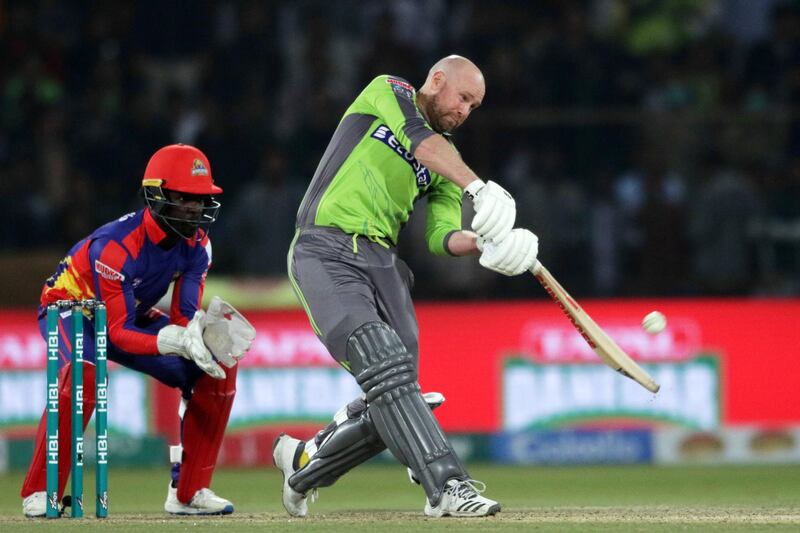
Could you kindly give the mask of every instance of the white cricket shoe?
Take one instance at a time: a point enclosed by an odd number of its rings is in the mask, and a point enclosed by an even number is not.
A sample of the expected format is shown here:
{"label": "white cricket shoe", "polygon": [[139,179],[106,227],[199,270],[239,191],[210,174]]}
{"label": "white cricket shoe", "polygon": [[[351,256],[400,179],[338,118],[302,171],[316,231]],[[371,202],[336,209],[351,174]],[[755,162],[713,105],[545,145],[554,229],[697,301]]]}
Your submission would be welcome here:
{"label": "white cricket shoe", "polygon": [[479,481],[451,479],[447,481],[439,504],[435,507],[431,506],[429,501],[426,501],[424,512],[426,516],[435,517],[451,516],[456,517],[478,517],[494,515],[501,510],[500,504],[481,495],[485,489],[485,485]]}
{"label": "white cricket shoe", "polygon": [[218,496],[211,490],[207,488],[203,488],[197,491],[188,505],[179,501],[177,497],[177,488],[172,487],[172,483],[169,483],[168,492],[164,507],[165,511],[171,514],[180,515],[224,515],[233,513],[234,509],[232,502]]}
{"label": "white cricket shoe", "polygon": [[30,518],[43,517],[46,515],[46,509],[47,495],[46,491],[39,491],[31,494],[23,499],[23,511],[25,516]]}
{"label": "white cricket shoe", "polygon": [[[298,517],[306,517],[308,510],[307,499],[306,495],[296,491],[289,485],[289,478],[295,473],[294,463],[294,459],[298,446],[302,441],[281,433],[275,441],[273,445],[273,461],[275,465],[283,474],[282,501],[284,507],[291,516]],[[312,502],[316,499],[317,492],[315,488],[311,492]]]}

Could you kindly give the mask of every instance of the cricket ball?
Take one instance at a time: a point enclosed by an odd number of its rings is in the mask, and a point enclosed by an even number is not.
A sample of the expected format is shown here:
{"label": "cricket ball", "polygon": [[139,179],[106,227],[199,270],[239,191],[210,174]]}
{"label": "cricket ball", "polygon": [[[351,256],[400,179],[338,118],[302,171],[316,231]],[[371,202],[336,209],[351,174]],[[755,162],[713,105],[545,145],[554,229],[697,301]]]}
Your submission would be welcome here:
{"label": "cricket ball", "polygon": [[654,335],[660,333],[666,327],[667,321],[665,315],[658,311],[652,311],[643,318],[642,323],[643,329],[648,333]]}

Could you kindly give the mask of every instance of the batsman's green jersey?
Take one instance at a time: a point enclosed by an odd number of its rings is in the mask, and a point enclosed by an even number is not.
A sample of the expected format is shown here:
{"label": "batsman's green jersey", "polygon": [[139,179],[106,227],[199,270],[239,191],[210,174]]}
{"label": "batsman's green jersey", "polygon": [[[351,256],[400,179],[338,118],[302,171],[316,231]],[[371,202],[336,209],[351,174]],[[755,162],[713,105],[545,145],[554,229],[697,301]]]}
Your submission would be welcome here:
{"label": "batsman's green jersey", "polygon": [[408,219],[418,198],[426,196],[428,201],[426,235],[428,247],[435,255],[447,254],[446,241],[452,232],[461,229],[461,191],[458,186],[419,163],[413,155],[420,143],[434,133],[417,108],[415,89],[404,79],[384,75],[376,78],[366,87],[345,112],[321,160],[298,211],[298,227],[321,226],[336,227],[349,234],[361,235],[386,246],[396,244],[399,231]]}

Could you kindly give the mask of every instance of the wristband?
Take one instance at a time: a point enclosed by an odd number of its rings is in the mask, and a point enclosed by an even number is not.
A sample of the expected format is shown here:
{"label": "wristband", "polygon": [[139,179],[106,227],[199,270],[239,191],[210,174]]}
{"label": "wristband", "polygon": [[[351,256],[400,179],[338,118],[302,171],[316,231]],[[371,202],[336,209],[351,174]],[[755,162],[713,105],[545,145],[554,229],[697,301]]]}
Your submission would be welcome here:
{"label": "wristband", "polygon": [[473,202],[477,194],[486,184],[481,179],[476,179],[469,184],[465,187],[464,192]]}

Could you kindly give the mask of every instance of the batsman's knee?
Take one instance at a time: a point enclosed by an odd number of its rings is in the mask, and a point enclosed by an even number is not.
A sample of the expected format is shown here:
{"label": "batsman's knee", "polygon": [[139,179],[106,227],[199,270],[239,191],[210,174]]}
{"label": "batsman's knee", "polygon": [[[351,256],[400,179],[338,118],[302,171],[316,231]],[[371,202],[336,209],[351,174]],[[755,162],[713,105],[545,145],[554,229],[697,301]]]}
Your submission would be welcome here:
{"label": "batsman's knee", "polygon": [[394,390],[404,386],[418,390],[416,361],[413,355],[408,352],[396,332],[389,326],[381,322],[370,322],[356,329],[348,340],[348,360],[358,383],[365,394],[367,403],[384,400],[391,401],[391,395],[383,396]]}

